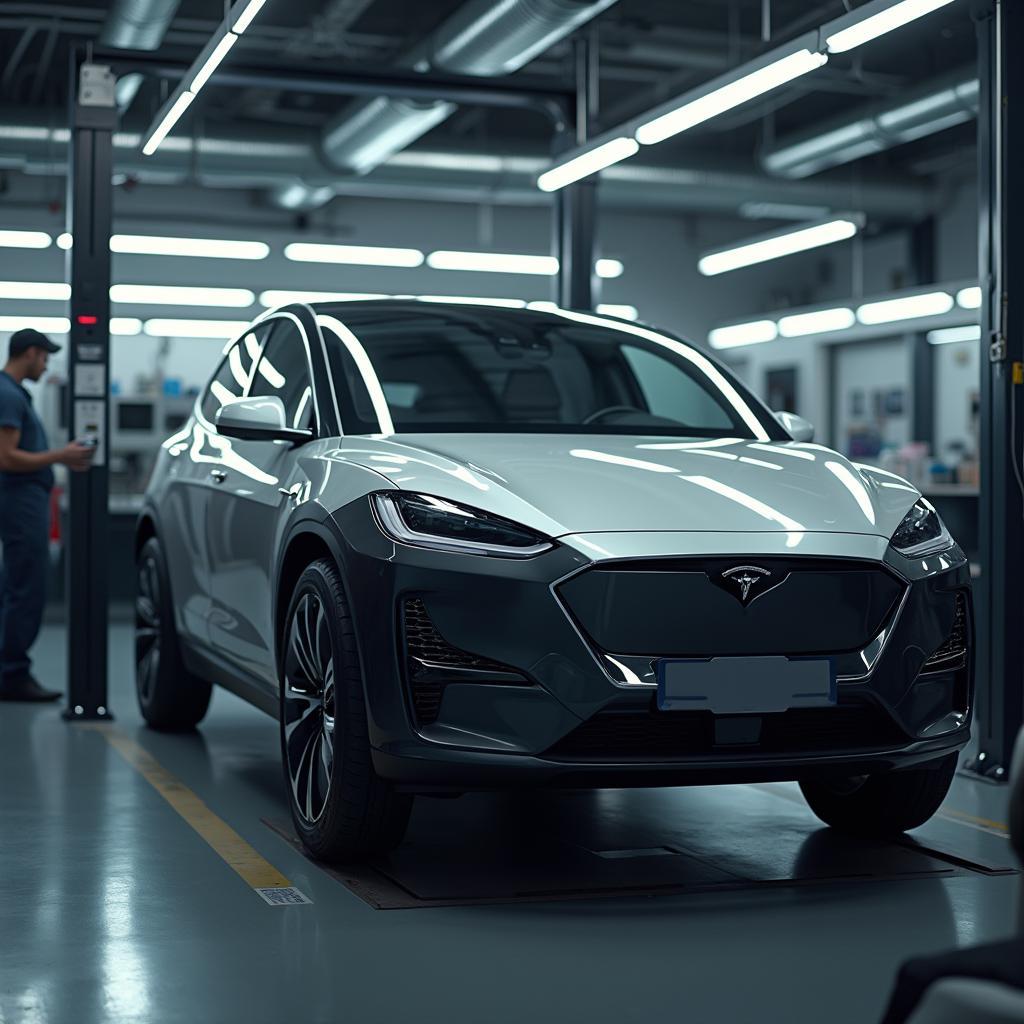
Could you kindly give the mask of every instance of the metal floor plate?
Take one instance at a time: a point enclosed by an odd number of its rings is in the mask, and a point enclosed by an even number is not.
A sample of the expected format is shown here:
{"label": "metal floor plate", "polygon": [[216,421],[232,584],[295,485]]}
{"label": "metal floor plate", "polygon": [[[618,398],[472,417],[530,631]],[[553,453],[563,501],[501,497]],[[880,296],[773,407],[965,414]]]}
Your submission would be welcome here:
{"label": "metal floor plate", "polygon": [[[503,794],[469,794],[454,800],[419,799],[405,841],[395,852],[362,865],[318,866],[377,910],[612,897],[630,897],[942,877],[968,873],[1009,874],[1016,870],[1009,843],[994,836],[977,836],[955,822],[939,819],[898,842],[845,837],[820,825],[791,785],[767,785],[685,789]],[[302,851],[289,823],[265,821],[280,837]]]}

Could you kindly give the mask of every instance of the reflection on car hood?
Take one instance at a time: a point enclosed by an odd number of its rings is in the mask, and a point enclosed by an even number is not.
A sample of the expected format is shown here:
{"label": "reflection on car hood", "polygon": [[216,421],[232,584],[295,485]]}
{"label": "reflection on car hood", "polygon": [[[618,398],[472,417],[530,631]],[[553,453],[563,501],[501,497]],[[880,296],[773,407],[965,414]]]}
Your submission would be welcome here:
{"label": "reflection on car hood", "polygon": [[889,538],[920,493],[901,477],[855,463],[820,445],[789,442],[757,442],[732,439],[676,439],[653,436],[534,434],[405,434],[387,438],[347,437],[326,457],[365,466],[387,477],[396,488],[446,497],[509,518],[551,536],[618,531],[811,532],[870,534]]}

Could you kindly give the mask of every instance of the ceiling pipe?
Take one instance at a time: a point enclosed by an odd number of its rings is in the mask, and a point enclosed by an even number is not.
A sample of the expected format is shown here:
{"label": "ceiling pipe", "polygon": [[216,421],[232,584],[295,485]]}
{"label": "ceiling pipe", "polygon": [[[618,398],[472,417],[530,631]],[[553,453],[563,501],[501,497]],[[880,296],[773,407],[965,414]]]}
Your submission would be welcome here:
{"label": "ceiling pipe", "polygon": [[[399,62],[399,66],[423,73],[435,69],[451,73],[489,77],[514,73],[532,59],[617,2],[613,0],[505,0],[501,4],[488,0],[469,0]],[[442,100],[419,102],[385,96],[355,100],[324,128],[320,145],[325,164],[344,174],[366,174],[449,118],[457,108],[454,104]],[[272,191],[271,201],[285,209],[308,210],[323,204],[324,186],[314,192],[291,187]]]}
{"label": "ceiling pipe", "polygon": [[828,120],[796,135],[783,138],[761,155],[761,166],[770,174],[795,179],[799,179],[926,136],[976,118],[978,109],[978,83],[973,70],[964,69],[938,79],[934,79],[902,96],[897,103],[875,104],[854,114]]}
{"label": "ceiling pipe", "polygon": [[[159,48],[180,4],[180,0],[114,0],[110,12],[102,28],[98,41],[101,46],[118,49],[154,51]],[[119,109],[123,113],[130,107],[143,81],[143,76],[139,74],[127,74],[117,81],[115,94]]]}

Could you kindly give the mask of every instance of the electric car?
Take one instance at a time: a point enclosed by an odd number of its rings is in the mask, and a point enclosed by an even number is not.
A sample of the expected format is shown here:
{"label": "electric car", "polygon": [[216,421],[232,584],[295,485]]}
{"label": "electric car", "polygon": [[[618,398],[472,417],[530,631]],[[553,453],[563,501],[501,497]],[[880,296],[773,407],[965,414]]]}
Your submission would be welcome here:
{"label": "electric car", "polygon": [[201,721],[217,683],[278,719],[287,796],[298,835],[312,856],[356,860],[399,844],[416,794],[448,795],[506,787],[625,787],[796,780],[815,814],[838,830],[884,836],[921,825],[939,808],[970,730],[972,605],[968,562],[931,505],[908,481],[813,443],[810,424],[790,413],[773,413],[724,367],[692,345],[653,327],[583,312],[390,299],[288,306],[265,314],[229,346],[186,424],[162,444],[138,524],[137,689],[142,716],[156,729],[190,729]]}

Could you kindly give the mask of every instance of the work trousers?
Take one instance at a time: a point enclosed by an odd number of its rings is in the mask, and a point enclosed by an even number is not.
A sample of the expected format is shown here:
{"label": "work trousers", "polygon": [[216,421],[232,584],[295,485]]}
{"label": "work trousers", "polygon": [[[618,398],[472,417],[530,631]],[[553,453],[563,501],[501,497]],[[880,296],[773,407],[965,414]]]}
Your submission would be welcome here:
{"label": "work trousers", "polygon": [[2,548],[2,563],[0,567],[0,682],[28,674],[31,664],[29,650],[38,636],[46,597],[46,587],[49,568],[48,540],[49,536],[49,490],[33,481],[12,485],[0,485],[0,544]]}

